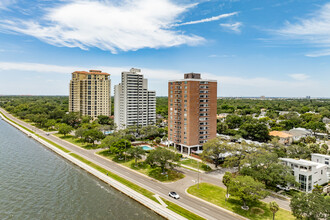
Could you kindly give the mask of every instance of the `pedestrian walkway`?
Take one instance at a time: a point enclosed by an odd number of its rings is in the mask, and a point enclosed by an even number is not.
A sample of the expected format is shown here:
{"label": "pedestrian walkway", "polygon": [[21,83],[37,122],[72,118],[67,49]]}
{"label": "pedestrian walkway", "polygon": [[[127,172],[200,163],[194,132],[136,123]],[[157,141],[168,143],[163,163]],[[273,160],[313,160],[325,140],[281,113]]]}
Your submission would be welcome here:
{"label": "pedestrian walkway", "polygon": [[160,202],[160,204],[166,208],[167,206],[164,202],[157,193],[156,195],[155,193],[154,197]]}

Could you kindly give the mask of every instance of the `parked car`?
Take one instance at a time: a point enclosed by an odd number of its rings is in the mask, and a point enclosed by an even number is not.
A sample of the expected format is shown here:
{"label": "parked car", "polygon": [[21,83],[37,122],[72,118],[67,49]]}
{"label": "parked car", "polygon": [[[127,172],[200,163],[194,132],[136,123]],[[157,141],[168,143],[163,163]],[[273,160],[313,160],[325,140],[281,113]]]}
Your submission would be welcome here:
{"label": "parked car", "polygon": [[175,192],[169,192],[169,196],[175,199],[179,199],[181,197]]}
{"label": "parked car", "polygon": [[276,187],[282,190],[289,191],[290,191],[290,187],[288,186],[286,186],[276,185]]}

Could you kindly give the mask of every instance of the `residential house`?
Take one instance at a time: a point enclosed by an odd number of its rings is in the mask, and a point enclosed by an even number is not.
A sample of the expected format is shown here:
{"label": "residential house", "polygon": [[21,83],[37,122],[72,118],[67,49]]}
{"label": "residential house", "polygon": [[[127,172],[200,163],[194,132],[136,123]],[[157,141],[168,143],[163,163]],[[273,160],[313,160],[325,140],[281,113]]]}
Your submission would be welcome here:
{"label": "residential house", "polygon": [[287,133],[283,131],[272,131],[268,134],[271,136],[278,137],[279,139],[279,143],[286,145],[290,145],[292,143],[293,139],[292,135]]}

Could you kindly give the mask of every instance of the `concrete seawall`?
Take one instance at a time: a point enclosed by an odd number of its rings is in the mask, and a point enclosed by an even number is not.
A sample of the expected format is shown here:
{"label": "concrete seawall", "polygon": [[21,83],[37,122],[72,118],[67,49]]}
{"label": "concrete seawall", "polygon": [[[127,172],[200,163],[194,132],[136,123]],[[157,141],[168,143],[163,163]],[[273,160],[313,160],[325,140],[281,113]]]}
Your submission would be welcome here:
{"label": "concrete seawall", "polygon": [[121,192],[155,212],[161,216],[167,219],[174,220],[179,219],[177,220],[181,220],[187,219],[168,209],[148,198],[135,191],[110,177],[91,167],[77,159],[73,157],[68,153],[66,153],[49,143],[40,138],[36,135],[26,130],[14,123],[5,118],[1,113],[0,117],[5,121],[25,134],[30,137],[37,141],[46,147],[50,149],[64,158],[95,176],[101,180],[107,183],[114,188]]}

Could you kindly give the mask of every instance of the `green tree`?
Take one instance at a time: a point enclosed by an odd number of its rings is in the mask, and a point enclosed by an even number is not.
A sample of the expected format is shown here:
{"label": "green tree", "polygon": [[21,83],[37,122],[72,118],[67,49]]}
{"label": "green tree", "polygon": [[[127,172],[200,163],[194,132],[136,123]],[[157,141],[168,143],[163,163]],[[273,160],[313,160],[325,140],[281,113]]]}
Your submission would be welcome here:
{"label": "green tree", "polygon": [[143,137],[146,138],[152,139],[159,135],[158,128],[157,126],[151,125],[147,125],[149,126],[145,126],[141,128],[140,132]]}
{"label": "green tree", "polygon": [[315,185],[314,186],[314,187],[312,191],[315,192],[317,192],[321,194],[322,192],[323,194],[323,187],[317,184]]}
{"label": "green tree", "polygon": [[60,124],[58,128],[58,132],[59,134],[63,134],[65,136],[70,133],[73,129],[70,125],[64,124]]}
{"label": "green tree", "polygon": [[254,180],[252,177],[248,176],[236,176],[238,177],[234,178],[230,181],[230,185],[229,192],[234,196],[235,196],[239,197],[242,201],[244,205],[241,207],[244,209],[248,209],[247,202],[252,202],[256,200],[265,198],[268,194],[265,190],[265,185],[262,183]]}
{"label": "green tree", "polygon": [[130,141],[123,139],[122,139],[118,141],[113,143],[110,147],[110,151],[115,154],[120,158],[122,158],[124,153],[126,153],[129,148],[130,150],[131,146],[132,146]]}
{"label": "green tree", "polygon": [[178,154],[175,153],[164,148],[157,147],[156,150],[151,151],[148,156],[146,160],[146,163],[151,164],[149,165],[154,166],[156,165],[161,167],[163,173],[165,173],[165,169],[166,167],[170,167],[172,170],[175,165],[173,162],[175,162],[179,161],[180,158]]}
{"label": "green tree", "polygon": [[97,120],[99,124],[104,125],[110,125],[110,121],[111,121],[109,116],[101,115],[99,115]]}
{"label": "green tree", "polygon": [[290,168],[282,163],[278,160],[277,154],[269,152],[263,149],[259,149],[247,155],[247,156],[242,162],[243,166],[239,174],[250,176],[259,181],[264,183],[268,186],[275,186],[279,184],[283,186],[292,185],[297,185],[297,184]]}
{"label": "green tree", "polygon": [[311,193],[301,193],[294,196],[291,200],[290,205],[292,212],[292,213],[296,218],[301,219],[312,219],[310,220],[327,219],[330,215],[330,200],[321,195],[321,194],[317,192],[313,192]]}
{"label": "green tree", "polygon": [[311,153],[310,149],[305,145],[301,144],[297,145],[293,144],[295,145],[290,145],[286,147],[286,153],[288,157],[293,158],[305,159],[309,157]]}
{"label": "green tree", "polygon": [[85,141],[93,144],[94,147],[95,145],[95,141],[96,141],[100,140],[104,138],[104,136],[102,132],[96,129],[89,129],[85,130],[82,134],[82,136]]}
{"label": "green tree", "polygon": [[114,133],[105,137],[102,141],[100,147],[104,148],[108,148],[110,149],[112,144],[119,141],[119,140],[124,139],[128,140],[128,139],[125,133],[123,132],[125,131],[117,131],[119,132],[114,132]]}
{"label": "green tree", "polygon": [[243,164],[242,162],[245,158],[248,153],[249,155],[249,151],[250,151],[255,148],[252,146],[250,146],[244,143],[240,144],[231,144],[229,148],[228,147],[227,152],[230,152],[230,156],[229,154],[225,159],[224,164],[225,167],[238,167],[238,171],[239,173]]}
{"label": "green tree", "polygon": [[81,123],[84,124],[89,124],[91,122],[92,118],[89,116],[82,116],[81,119]]}
{"label": "green tree", "polygon": [[155,140],[155,141],[158,145],[159,143],[160,145],[161,139],[160,137],[156,137]]}
{"label": "green tree", "polygon": [[83,138],[83,136],[84,132],[88,129],[86,129],[82,127],[81,127],[75,130],[75,137],[78,138]]}
{"label": "green tree", "polygon": [[206,143],[203,146],[203,151],[202,156],[203,160],[207,160],[212,159],[214,162],[216,167],[219,165],[220,161],[223,157],[222,153],[223,154],[226,153],[230,148],[230,146],[225,142],[219,138],[215,138],[211,140],[210,140]]}
{"label": "green tree", "polygon": [[127,152],[129,155],[135,158],[135,167],[137,164],[137,160],[142,158],[143,154],[144,156],[146,152],[144,151],[142,147],[132,147],[134,148],[130,148]]}
{"label": "green tree", "polygon": [[269,203],[269,207],[271,211],[273,214],[273,220],[275,220],[275,216],[276,212],[280,209],[279,208],[278,204],[274,201],[273,201]]}
{"label": "green tree", "polygon": [[45,126],[45,128],[49,129],[50,128],[54,126],[55,126],[56,122],[56,120],[54,119],[51,119],[47,120],[47,121],[44,126]]}
{"label": "green tree", "polygon": [[271,139],[269,135],[269,131],[266,125],[261,123],[245,123],[240,127],[239,131],[242,136],[243,137],[247,139],[253,140],[255,141],[266,142]]}
{"label": "green tree", "polygon": [[237,115],[228,115],[225,120],[225,122],[231,130],[232,129],[238,128],[243,124],[243,120],[242,117],[241,117]]}
{"label": "green tree", "polygon": [[37,114],[32,117],[32,121],[41,127],[45,127],[45,125],[47,122],[47,115],[45,114]]}
{"label": "green tree", "polygon": [[316,133],[317,132],[325,132],[326,130],[325,124],[323,122],[319,122],[312,121],[308,122],[305,126],[305,128],[310,129],[314,132],[314,136]]}
{"label": "green tree", "polygon": [[69,112],[69,113],[64,115],[62,119],[62,122],[67,124],[71,126],[72,127],[78,127],[78,126],[80,123],[80,117],[79,113],[75,112]]}
{"label": "green tree", "polygon": [[226,123],[222,122],[218,122],[217,125],[217,133],[221,134],[225,134],[229,128],[229,127]]}
{"label": "green tree", "polygon": [[222,180],[223,183],[226,187],[226,197],[225,199],[226,201],[229,196],[229,188],[231,181],[233,178],[233,174],[229,172],[226,172],[223,177]]}

